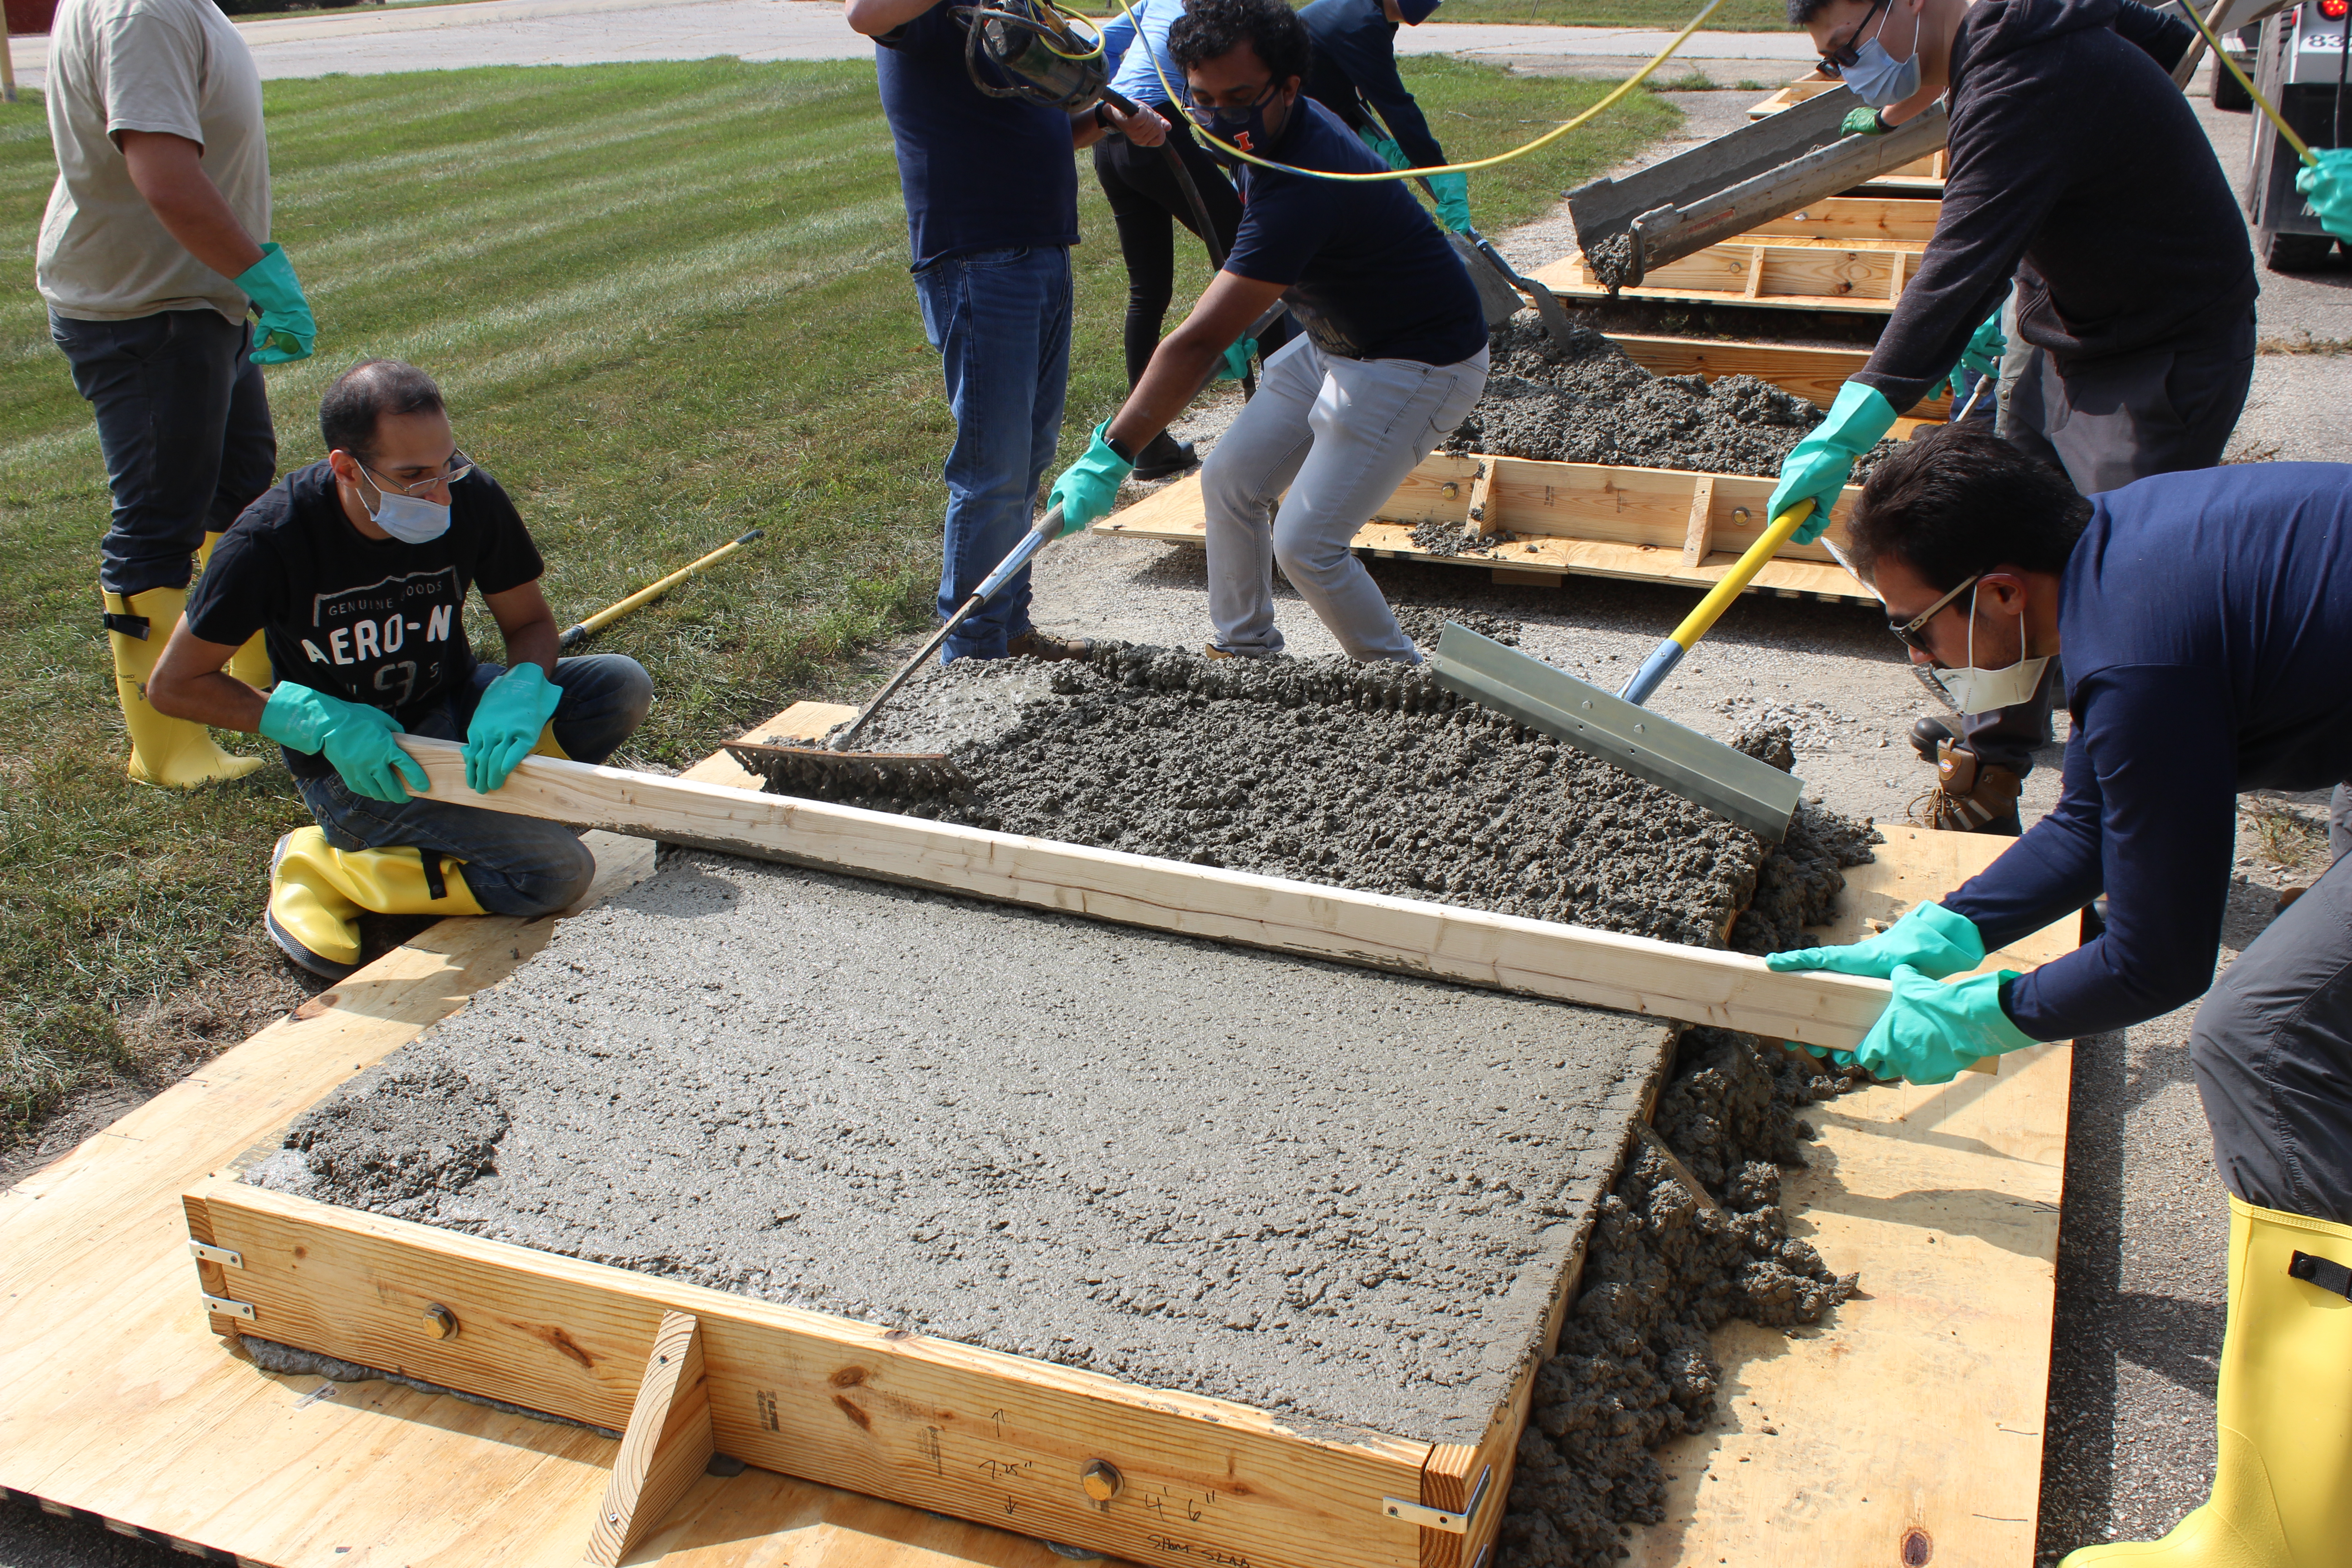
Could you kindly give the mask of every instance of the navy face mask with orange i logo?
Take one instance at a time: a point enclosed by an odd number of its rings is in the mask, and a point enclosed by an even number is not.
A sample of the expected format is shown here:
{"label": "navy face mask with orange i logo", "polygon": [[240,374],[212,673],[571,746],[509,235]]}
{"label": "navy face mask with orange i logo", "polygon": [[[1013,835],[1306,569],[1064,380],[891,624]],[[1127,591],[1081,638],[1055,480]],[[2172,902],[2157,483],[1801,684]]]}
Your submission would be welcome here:
{"label": "navy face mask with orange i logo", "polygon": [[[1276,88],[1270,83],[1265,94],[1254,102],[1244,107],[1192,107],[1187,110],[1202,131],[1244,152],[1265,157],[1272,139],[1265,122],[1265,109],[1275,97]],[[1240,162],[1213,142],[1206,149],[1213,159],[1229,167]]]}

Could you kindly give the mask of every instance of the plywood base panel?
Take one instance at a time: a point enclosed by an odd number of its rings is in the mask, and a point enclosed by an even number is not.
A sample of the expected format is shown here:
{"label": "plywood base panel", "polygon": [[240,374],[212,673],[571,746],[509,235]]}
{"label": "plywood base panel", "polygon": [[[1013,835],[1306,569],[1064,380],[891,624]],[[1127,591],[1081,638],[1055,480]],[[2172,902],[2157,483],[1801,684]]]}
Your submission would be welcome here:
{"label": "plywood base panel", "polygon": [[[124,1118],[64,1159],[0,1194],[0,1284],[14,1308],[0,1342],[0,1486],[60,1509],[258,1563],[457,1568],[576,1565],[621,1445],[607,1438],[378,1383],[321,1390],[320,1379],[266,1374],[221,1347],[199,1305],[179,1193],[232,1164],[345,1079],[402,1045],[534,952],[546,927],[484,918],[444,922]],[[1730,1389],[1833,1413],[1798,1443],[1733,1428],[1669,1463],[1678,1480],[1674,1521],[1638,1536],[1636,1561],[1650,1563],[1902,1562],[1895,1515],[1937,1529],[1935,1560],[2022,1568],[2030,1560],[2059,1163],[2065,1140],[2064,1047],[2042,1047],[2016,1069],[1935,1090],[1874,1090],[1816,1110],[1826,1145],[1818,1171],[1790,1185],[1791,1206],[1834,1268],[1863,1270],[1865,1294],[1808,1338],[1726,1344]],[[710,1568],[1049,1568],[1064,1560],[1025,1538],[755,1469],[694,1480],[627,1561]],[[2000,845],[1956,835],[1893,828],[1877,864],[1851,873],[1847,926],[1948,890]],[[600,842],[601,891],[650,868],[649,845]],[[752,729],[753,736],[824,729],[845,711],[814,706]],[[2018,1517],[1974,1537],[1943,1519],[1960,1509]],[[1769,1387],[1759,1379],[1809,1357],[1827,1369]],[[689,776],[750,784],[723,756]],[[1457,1483],[1475,1471],[1439,1454],[1429,1475]],[[1966,1374],[1933,1384],[1937,1419],[1919,1422],[1920,1381]],[[1995,1333],[1990,1279],[2014,1294]],[[2025,1477],[2022,1506],[2006,1498],[2001,1476]],[[1971,1217],[1954,1205],[1973,1192],[1990,1209]],[[1178,1516],[1200,1500],[1163,1498]]]}

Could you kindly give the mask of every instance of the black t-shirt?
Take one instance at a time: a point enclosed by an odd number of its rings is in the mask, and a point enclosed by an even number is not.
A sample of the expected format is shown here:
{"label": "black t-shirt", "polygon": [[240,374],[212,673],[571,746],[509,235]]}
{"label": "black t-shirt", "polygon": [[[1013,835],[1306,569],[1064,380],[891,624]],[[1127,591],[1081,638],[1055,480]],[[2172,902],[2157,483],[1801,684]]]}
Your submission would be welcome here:
{"label": "black t-shirt", "polygon": [[876,40],[877,81],[899,168],[915,270],[944,257],[984,250],[1078,244],[1079,238],[1071,121],[1068,114],[1018,100],[990,97],[974,86],[966,63],[967,29],[950,9],[959,0],[944,1]]}
{"label": "black t-shirt", "polygon": [[[193,635],[210,642],[238,647],[260,630],[276,676],[352,702],[376,706],[409,727],[471,678],[475,663],[464,625],[463,604],[469,587],[498,595],[536,580],[544,572],[541,559],[511,500],[488,471],[479,468],[450,488],[452,524],[440,538],[420,545],[364,538],[342,513],[331,470],[323,459],[289,475],[249,506],[219,542],[184,610]],[[319,776],[331,769],[323,758],[289,752],[285,760],[297,777]]]}
{"label": "black t-shirt", "polygon": [[[1320,349],[1354,359],[1395,358],[1444,366],[1467,359],[1487,344],[1487,332],[1478,294],[1460,259],[1427,210],[1396,181],[1341,183],[1243,164],[1244,217],[1223,268],[1247,279],[1289,286],[1285,300]],[[1280,140],[1265,156],[1304,169],[1369,173],[1387,167],[1328,109],[1303,96],[1295,101]]]}

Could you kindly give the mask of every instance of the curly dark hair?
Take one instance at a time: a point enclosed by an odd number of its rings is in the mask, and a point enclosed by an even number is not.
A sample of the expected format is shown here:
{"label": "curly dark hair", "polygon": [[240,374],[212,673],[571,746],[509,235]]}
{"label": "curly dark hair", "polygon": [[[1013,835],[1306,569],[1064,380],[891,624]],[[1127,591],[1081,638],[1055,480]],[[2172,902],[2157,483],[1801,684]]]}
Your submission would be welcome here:
{"label": "curly dark hair", "polygon": [[1857,501],[1848,531],[1854,568],[1866,581],[1874,580],[1876,561],[1887,554],[1897,556],[1938,589],[1948,590],[1970,575],[2007,563],[2031,572],[2061,573],[2092,512],[2091,503],[2076,491],[2064,474],[1989,432],[1960,425],[1916,437],[1877,464]]}
{"label": "curly dark hair", "polygon": [[1283,0],[1191,0],[1182,15],[1171,25],[1168,36],[1168,47],[1180,69],[1188,70],[1193,66],[1223,56],[1246,42],[1271,71],[1273,82],[1278,86],[1294,78],[1305,79],[1312,52],[1307,31],[1296,12]]}

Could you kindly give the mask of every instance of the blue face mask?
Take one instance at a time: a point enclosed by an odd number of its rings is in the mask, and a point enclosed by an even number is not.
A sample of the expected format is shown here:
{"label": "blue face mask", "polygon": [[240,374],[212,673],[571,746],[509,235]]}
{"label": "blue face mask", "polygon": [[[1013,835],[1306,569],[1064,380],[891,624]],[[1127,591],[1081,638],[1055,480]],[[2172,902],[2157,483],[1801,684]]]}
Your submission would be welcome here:
{"label": "blue face mask", "polygon": [[1840,68],[1842,82],[1869,105],[1883,109],[1904,101],[1918,92],[1923,76],[1917,48],[1917,26],[1916,17],[1910,55],[1900,60],[1894,58],[1882,42],[1886,24],[1882,24],[1879,34],[1856,50],[1855,64]]}
{"label": "blue face mask", "polygon": [[[1244,152],[1262,157],[1267,156],[1273,139],[1265,121],[1265,109],[1273,100],[1276,89],[1270,85],[1265,94],[1246,107],[1192,107],[1187,111],[1204,132]],[[1230,167],[1241,161],[1213,143],[1205,149],[1218,163]]]}

